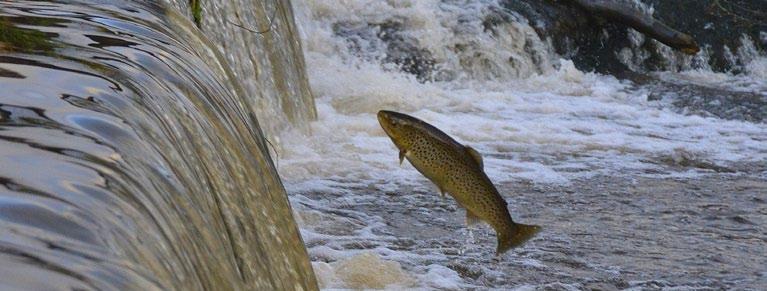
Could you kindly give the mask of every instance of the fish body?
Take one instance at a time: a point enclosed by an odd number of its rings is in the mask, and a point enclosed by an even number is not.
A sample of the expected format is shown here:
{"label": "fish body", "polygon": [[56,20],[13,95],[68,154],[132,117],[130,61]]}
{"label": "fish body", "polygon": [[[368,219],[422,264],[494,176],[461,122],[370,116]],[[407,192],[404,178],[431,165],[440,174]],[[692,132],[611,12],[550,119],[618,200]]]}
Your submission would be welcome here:
{"label": "fish body", "polygon": [[418,171],[437,185],[443,195],[448,192],[466,211],[468,224],[480,220],[486,222],[496,231],[498,242],[495,254],[499,255],[510,249],[521,245],[532,237],[540,230],[539,226],[519,224],[513,221],[507,207],[506,202],[484,172],[482,159],[478,152],[470,147],[462,145],[446,134],[430,124],[411,116],[397,112],[381,110],[378,114],[379,123],[400,151],[400,163],[406,158]]}

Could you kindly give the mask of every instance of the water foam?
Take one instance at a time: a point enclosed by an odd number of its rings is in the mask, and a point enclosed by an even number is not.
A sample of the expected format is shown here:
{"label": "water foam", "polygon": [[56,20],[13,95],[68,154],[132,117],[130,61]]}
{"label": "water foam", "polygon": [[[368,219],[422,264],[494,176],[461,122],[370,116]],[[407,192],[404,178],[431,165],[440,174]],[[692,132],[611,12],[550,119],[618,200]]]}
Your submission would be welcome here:
{"label": "water foam", "polygon": [[[378,125],[375,114],[380,109],[401,111],[418,117],[440,128],[460,142],[471,145],[484,155],[486,172],[496,184],[526,182],[544,185],[566,185],[577,179],[603,173],[640,172],[667,172],[668,166],[688,165],[691,161],[726,166],[732,163],[762,161],[767,158],[767,126],[760,124],[680,114],[659,101],[648,101],[648,90],[610,76],[578,71],[571,61],[561,59],[552,53],[546,41],[538,38],[523,19],[511,22],[504,35],[482,28],[482,17],[498,5],[495,1],[336,1],[294,2],[303,40],[312,89],[316,97],[319,120],[311,124],[312,136],[291,132],[281,135],[285,147],[279,170],[299,211],[318,211],[317,219],[302,223],[304,236],[321,282],[330,288],[358,286],[339,275],[336,265],[367,249],[384,259],[360,259],[359,268],[386,267],[386,260],[397,261],[418,287],[456,289],[468,284],[450,267],[430,263],[436,258],[445,258],[437,251],[397,250],[400,242],[385,233],[388,220],[379,215],[352,211],[356,206],[382,203],[382,197],[396,193],[436,192],[432,185],[407,163],[401,166],[397,163],[397,150]],[[385,47],[376,33],[355,35],[352,46],[347,35],[339,35],[335,29],[340,24],[356,27],[397,21],[401,33],[409,37],[416,47],[428,51],[439,69],[454,77],[428,83],[387,63]],[[761,73],[758,58],[748,77],[715,73],[683,64],[675,65],[682,71],[669,76],[682,80],[711,83],[717,79],[723,87],[737,77],[763,87],[756,77]],[[391,207],[409,207],[433,215],[442,210],[418,206],[418,199],[402,194]],[[711,169],[685,169],[667,175],[697,175]],[[329,225],[347,225],[346,232],[337,232]],[[330,205],[341,205],[342,209],[331,209]],[[447,201],[443,208],[456,207]]]}

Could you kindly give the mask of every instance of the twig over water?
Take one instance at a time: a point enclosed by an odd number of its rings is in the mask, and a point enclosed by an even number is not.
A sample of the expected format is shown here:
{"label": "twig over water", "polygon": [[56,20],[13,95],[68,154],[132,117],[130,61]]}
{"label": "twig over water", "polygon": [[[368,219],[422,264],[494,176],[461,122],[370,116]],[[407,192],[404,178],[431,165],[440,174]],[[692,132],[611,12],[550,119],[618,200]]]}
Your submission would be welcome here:
{"label": "twig over water", "polygon": [[[272,29],[277,10],[278,10],[275,4],[275,7],[272,12],[271,17],[267,18],[269,19],[269,23],[267,28],[263,30],[259,30],[246,27],[241,22],[237,23],[236,23],[229,19],[226,20],[231,24],[256,34],[263,34],[268,32]],[[239,14],[237,17],[238,17],[239,20]]]}

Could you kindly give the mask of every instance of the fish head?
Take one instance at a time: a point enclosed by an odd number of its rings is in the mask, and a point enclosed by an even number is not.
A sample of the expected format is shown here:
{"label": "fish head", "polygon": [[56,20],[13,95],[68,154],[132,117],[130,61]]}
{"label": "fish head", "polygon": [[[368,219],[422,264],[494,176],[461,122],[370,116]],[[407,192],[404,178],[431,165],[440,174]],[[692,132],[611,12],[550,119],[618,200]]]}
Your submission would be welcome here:
{"label": "fish head", "polygon": [[409,143],[407,139],[409,135],[406,133],[416,130],[419,120],[411,116],[397,112],[385,110],[382,110],[377,113],[378,120],[381,126],[386,133],[392,140],[399,149],[406,150]]}

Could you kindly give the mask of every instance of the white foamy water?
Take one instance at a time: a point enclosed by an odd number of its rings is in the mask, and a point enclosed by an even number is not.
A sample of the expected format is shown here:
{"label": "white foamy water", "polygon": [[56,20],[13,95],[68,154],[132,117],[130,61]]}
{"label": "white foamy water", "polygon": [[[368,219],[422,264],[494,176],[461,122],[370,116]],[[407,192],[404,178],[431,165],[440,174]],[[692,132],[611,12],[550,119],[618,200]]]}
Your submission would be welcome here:
{"label": "white foamy water", "polygon": [[[601,175],[694,176],[710,173],[712,167],[724,168],[767,160],[767,128],[765,124],[681,114],[662,101],[648,101],[648,90],[610,76],[578,71],[571,61],[558,58],[521,18],[504,25],[505,32],[495,35],[482,29],[482,17],[498,5],[493,1],[379,1],[311,0],[294,2],[305,53],[311,86],[317,102],[319,120],[311,124],[312,136],[289,131],[280,137],[283,148],[278,167],[292,200],[317,274],[323,288],[432,288],[449,290],[489,285],[531,289],[529,285],[506,282],[500,269],[477,263],[493,253],[495,235],[484,227],[475,232],[477,244],[451,244],[438,239],[455,228],[439,227],[463,220],[452,199],[439,200],[436,188],[407,163],[399,165],[395,147],[381,129],[374,114],[381,109],[405,112],[434,125],[460,141],[477,149],[484,157],[486,173],[498,186],[518,183],[562,187],[580,179]],[[388,45],[381,39],[384,31],[375,24],[396,22],[401,38],[430,53],[441,81],[423,83],[386,62]],[[721,80],[716,86],[730,86],[733,79],[742,80],[738,88],[760,92],[764,89],[762,57],[749,64],[752,75],[738,76],[700,71],[669,73],[666,77],[695,83]],[[530,269],[551,267],[535,258],[535,241],[518,252],[504,257],[505,264]],[[500,192],[508,199],[516,219],[535,220],[535,215],[524,210],[525,193],[511,193],[507,187],[499,186]],[[620,274],[620,266],[578,261],[599,274]],[[419,235],[426,240],[408,239],[408,224],[428,231]],[[358,31],[371,31],[350,36],[337,34],[338,27],[351,27]],[[577,289],[583,286],[552,282],[558,288]],[[411,217],[426,217],[436,230]],[[547,239],[569,241],[567,237],[552,235]],[[405,207],[411,218],[399,217]],[[462,275],[452,263],[460,260]],[[691,163],[710,167],[680,167]]]}

